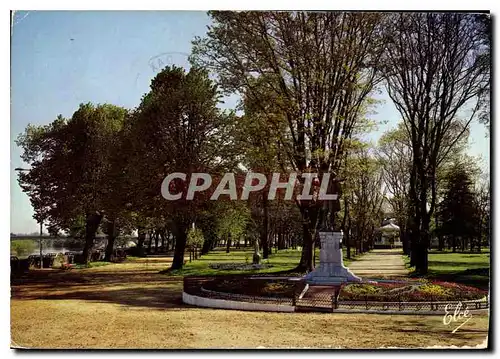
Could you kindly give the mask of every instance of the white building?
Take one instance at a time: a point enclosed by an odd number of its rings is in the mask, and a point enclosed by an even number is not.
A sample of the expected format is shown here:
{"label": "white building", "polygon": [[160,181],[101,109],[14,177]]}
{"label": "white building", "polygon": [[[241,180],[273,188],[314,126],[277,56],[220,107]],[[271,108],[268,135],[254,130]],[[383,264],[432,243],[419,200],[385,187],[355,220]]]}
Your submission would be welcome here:
{"label": "white building", "polygon": [[400,227],[394,224],[394,220],[392,218],[389,223],[379,228],[378,231],[382,234],[375,239],[374,247],[402,247],[402,243],[400,240]]}

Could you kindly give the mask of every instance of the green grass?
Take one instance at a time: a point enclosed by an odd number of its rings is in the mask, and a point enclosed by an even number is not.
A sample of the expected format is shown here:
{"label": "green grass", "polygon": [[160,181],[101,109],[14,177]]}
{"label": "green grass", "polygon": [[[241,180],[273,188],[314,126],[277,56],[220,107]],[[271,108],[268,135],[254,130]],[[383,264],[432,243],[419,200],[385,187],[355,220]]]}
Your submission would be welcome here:
{"label": "green grass", "polygon": [[[430,250],[428,260],[429,264],[427,278],[435,280],[450,281],[478,287],[482,289],[487,289],[489,284],[489,275],[483,273],[490,268],[490,253],[489,249],[485,249],[481,253],[471,252],[458,252]],[[405,264],[409,267],[409,258],[404,255]]]}
{"label": "green grass", "polygon": [[[252,264],[253,248],[249,248],[236,250],[231,249],[230,253],[226,253],[224,248],[219,248],[202,256],[198,259],[191,262],[187,262],[181,270],[177,270],[169,271],[168,274],[173,275],[214,275],[245,274],[271,273],[287,271],[291,270],[297,266],[300,260],[301,251],[292,249],[280,250],[277,253],[273,250],[268,259],[262,259],[261,264],[270,264],[272,267],[259,270],[223,270],[210,268],[208,264],[221,263],[235,263]],[[316,249],[316,264],[319,264],[319,249]],[[344,264],[348,265],[353,259],[350,260],[344,259]]]}
{"label": "green grass", "polygon": [[489,250],[481,253],[473,253],[467,252],[457,253],[449,252],[429,251],[429,269],[443,273],[453,273],[468,270],[466,269],[489,268],[490,256]]}
{"label": "green grass", "polygon": [[98,261],[96,262],[91,262],[87,264],[75,264],[71,267],[74,269],[82,269],[98,267],[105,266],[110,264],[114,264],[112,262]]}

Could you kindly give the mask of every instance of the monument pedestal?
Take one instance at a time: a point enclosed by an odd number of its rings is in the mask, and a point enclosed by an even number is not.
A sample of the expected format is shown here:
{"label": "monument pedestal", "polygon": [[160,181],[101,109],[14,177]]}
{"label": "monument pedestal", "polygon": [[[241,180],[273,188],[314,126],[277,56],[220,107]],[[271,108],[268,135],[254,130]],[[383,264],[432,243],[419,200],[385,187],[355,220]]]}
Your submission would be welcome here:
{"label": "monument pedestal", "polygon": [[304,278],[307,284],[318,285],[335,285],[347,282],[360,282],[362,279],[351,272],[348,268],[344,266],[341,246],[343,234],[342,232],[319,232],[321,244],[320,253],[320,264],[315,270],[307,274]]}

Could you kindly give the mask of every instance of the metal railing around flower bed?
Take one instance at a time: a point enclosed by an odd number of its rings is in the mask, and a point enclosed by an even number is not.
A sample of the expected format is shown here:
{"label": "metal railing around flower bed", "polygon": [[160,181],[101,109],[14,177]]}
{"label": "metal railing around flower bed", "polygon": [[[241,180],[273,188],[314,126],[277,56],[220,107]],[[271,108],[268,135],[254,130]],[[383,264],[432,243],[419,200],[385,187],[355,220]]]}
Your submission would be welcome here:
{"label": "metal railing around flower bed", "polygon": [[252,303],[272,304],[285,305],[294,305],[293,298],[277,297],[268,297],[254,296],[238,294],[220,292],[204,289],[202,286],[201,291],[203,297],[218,299],[238,301]]}
{"label": "metal railing around flower bed", "polygon": [[216,299],[228,300],[252,303],[288,305],[295,305],[293,293],[288,296],[262,296],[242,294],[226,292],[209,289],[214,283],[216,284],[225,281],[238,279],[238,277],[230,276],[204,277],[194,277],[186,276],[183,281],[184,285],[184,291],[185,293],[202,297]]}
{"label": "metal railing around flower bed", "polygon": [[323,292],[319,291],[311,295],[315,287],[313,286],[308,289],[309,294],[301,298],[296,300],[296,308],[304,310],[316,308],[324,310],[333,310],[337,309],[371,311],[386,311],[409,312],[444,312],[445,310],[452,311],[460,304],[462,309],[474,310],[487,309],[489,305],[487,298],[477,299],[462,298],[459,296],[447,301],[440,300],[437,298],[434,300],[431,295],[428,300],[414,301],[410,300],[404,296],[397,298],[381,295],[375,301],[367,295],[365,296],[361,295],[355,300],[343,299],[339,294],[339,289],[332,288]]}
{"label": "metal railing around flower bed", "polygon": [[401,300],[396,301],[392,300],[385,300],[382,296],[379,301],[367,300],[355,300],[357,301],[335,299],[335,296],[326,296],[322,298],[321,297],[302,299],[296,299],[296,307],[304,309],[310,309],[314,308],[323,309],[338,309],[380,311],[395,311],[406,312],[411,311],[418,312],[431,311],[436,312],[453,311],[460,304],[462,309],[472,310],[489,309],[489,304],[486,299],[468,300],[436,301],[423,301],[413,302]]}
{"label": "metal railing around flower bed", "polygon": [[[486,298],[473,300],[457,298],[449,301],[430,300],[426,301],[406,301],[403,296],[397,299],[380,297],[379,301],[370,300],[368,296],[355,300],[345,300],[339,299],[339,288],[332,287],[323,292],[319,291],[311,295],[314,290],[314,285],[308,295],[303,296],[304,282],[293,283],[289,292],[273,296],[251,295],[226,292],[212,289],[224,281],[235,281],[244,287],[252,284],[252,278],[232,276],[202,277],[195,277],[185,276],[184,281],[184,292],[193,295],[208,298],[254,303],[288,305],[294,306],[297,311],[330,311],[340,310],[390,312],[426,312],[445,313],[445,309],[452,313],[460,305],[462,310],[481,310],[489,308],[489,302]],[[283,279],[278,279],[273,282],[287,282]]]}

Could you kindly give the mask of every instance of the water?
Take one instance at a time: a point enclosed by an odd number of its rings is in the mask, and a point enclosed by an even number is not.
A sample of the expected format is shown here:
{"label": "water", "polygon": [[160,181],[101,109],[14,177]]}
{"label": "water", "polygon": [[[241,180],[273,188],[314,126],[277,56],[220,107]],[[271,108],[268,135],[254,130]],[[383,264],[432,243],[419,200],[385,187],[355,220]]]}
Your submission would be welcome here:
{"label": "water", "polygon": [[[44,238],[42,241],[42,254],[74,252],[82,252],[84,244],[83,241],[52,239]],[[19,258],[25,258],[31,255],[40,255],[40,247],[39,240],[35,239],[27,239],[25,240],[11,240],[11,255],[17,256]],[[94,249],[103,249],[107,241],[97,240]]]}
{"label": "water", "polygon": [[[83,250],[84,244],[84,240],[77,240],[70,238],[66,239],[58,238],[44,238],[42,241],[42,253],[45,254],[53,253],[80,252]],[[19,258],[25,258],[31,255],[40,255],[39,239],[19,239],[11,238],[11,255],[17,256]],[[97,250],[104,250],[108,240],[99,238],[95,240],[94,249]],[[115,248],[120,248],[124,246],[124,240],[115,242]],[[133,241],[129,240],[127,244],[128,248]]]}

